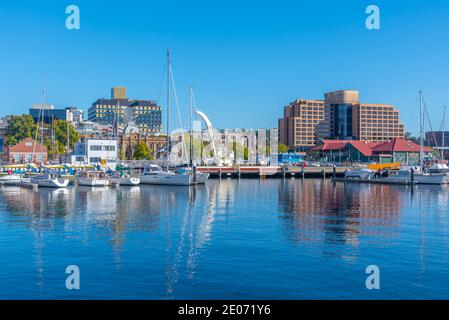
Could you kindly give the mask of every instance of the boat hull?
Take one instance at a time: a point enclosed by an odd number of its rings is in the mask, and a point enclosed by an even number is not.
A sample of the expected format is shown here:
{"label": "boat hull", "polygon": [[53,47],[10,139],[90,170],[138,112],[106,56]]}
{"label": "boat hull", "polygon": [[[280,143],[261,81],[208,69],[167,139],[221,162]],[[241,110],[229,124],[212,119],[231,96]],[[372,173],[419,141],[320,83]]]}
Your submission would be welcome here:
{"label": "boat hull", "polygon": [[10,174],[12,175],[5,175],[0,177],[0,183],[3,184],[13,184],[18,183],[22,181],[22,177],[20,175],[14,174]]}
{"label": "boat hull", "polygon": [[36,184],[40,187],[55,188],[65,188],[68,186],[69,182],[69,180],[63,179],[45,179],[31,178],[31,183],[35,183]]}
{"label": "boat hull", "polygon": [[[431,174],[415,174],[414,177],[414,181],[418,184],[428,184],[439,185],[448,183],[448,181],[445,175],[441,174],[429,175]],[[411,175],[407,176],[397,176],[399,177],[392,176],[383,179],[394,181],[412,182],[411,181]]]}
{"label": "boat hull", "polygon": [[171,185],[188,186],[193,184],[192,176],[188,174],[158,174],[154,175],[140,175],[140,184],[165,185]]}
{"label": "boat hull", "polygon": [[110,179],[111,183],[117,184],[123,186],[135,186],[140,184],[140,178],[134,177],[126,178],[120,177],[122,178],[114,178]]}
{"label": "boat hull", "polygon": [[109,185],[109,180],[105,179],[94,179],[81,177],[77,177],[77,181],[78,185],[83,186],[92,186],[90,187],[97,186],[105,186]]}
{"label": "boat hull", "polygon": [[195,182],[198,184],[205,184],[208,179],[210,175],[209,173],[197,172],[195,174]]}

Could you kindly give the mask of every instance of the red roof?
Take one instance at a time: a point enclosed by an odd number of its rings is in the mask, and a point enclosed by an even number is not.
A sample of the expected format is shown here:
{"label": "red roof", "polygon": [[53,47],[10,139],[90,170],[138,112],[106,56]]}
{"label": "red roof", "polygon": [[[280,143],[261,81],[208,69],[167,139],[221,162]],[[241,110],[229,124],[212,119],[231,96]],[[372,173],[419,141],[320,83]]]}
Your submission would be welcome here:
{"label": "red roof", "polygon": [[9,147],[9,153],[33,153],[33,149],[35,153],[47,153],[47,149],[46,146],[44,146],[38,143],[36,143],[36,147],[34,149],[34,143],[35,145],[34,139],[30,138],[27,138],[13,146]]}
{"label": "red roof", "polygon": [[[373,148],[373,152],[379,153],[384,152],[420,152],[421,149],[419,145],[411,141],[406,140],[397,138],[378,144],[377,146]],[[431,151],[432,149],[428,147],[424,147],[423,150],[427,152]]]}
{"label": "red roof", "polygon": [[[316,146],[311,149],[311,151],[321,151],[342,150],[346,148],[348,144],[352,145],[356,149],[365,156],[371,156],[375,153],[379,153],[386,152],[384,153],[401,152],[420,152],[420,146],[413,142],[402,139],[396,138],[385,142],[372,142],[356,140],[321,140],[322,144]],[[432,150],[432,149],[428,147],[424,147],[424,151],[428,152]]]}
{"label": "red roof", "polygon": [[311,149],[313,151],[320,151],[341,150],[345,149],[348,144],[350,144],[361,153],[366,156],[372,156],[372,148],[378,144],[376,143],[368,142],[364,141],[350,140],[322,140],[322,144],[316,146]]}

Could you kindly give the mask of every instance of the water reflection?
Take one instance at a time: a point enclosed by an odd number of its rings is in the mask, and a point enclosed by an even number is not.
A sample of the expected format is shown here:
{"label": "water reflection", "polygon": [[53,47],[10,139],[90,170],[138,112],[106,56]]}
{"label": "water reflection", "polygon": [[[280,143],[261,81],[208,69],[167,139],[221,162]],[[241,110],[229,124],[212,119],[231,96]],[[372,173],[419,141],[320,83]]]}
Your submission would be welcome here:
{"label": "water reflection", "polygon": [[[212,257],[239,258],[252,252],[221,252],[225,237],[231,238],[233,245],[251,248],[247,243],[259,242],[260,247],[278,241],[289,254],[277,261],[287,266],[291,263],[291,255],[305,249],[310,254],[315,247],[323,257],[354,263],[360,255],[362,244],[385,247],[401,241],[402,228],[411,226],[417,230],[414,251],[421,275],[427,271],[429,243],[429,230],[437,226],[442,235],[440,239],[442,259],[448,260],[448,187],[418,186],[412,191],[402,186],[333,183],[323,180],[214,180],[206,185],[192,188],[142,185],[137,187],[99,188],[82,187],[56,190],[43,188],[34,190],[10,186],[0,187],[0,222],[12,228],[23,227],[31,231],[32,239],[23,239],[32,243],[34,269],[37,273],[36,284],[42,293],[46,287],[44,272],[52,265],[53,243],[47,239],[56,234],[61,240],[70,239],[70,243],[88,248],[104,242],[112,252],[113,261],[102,260],[100,264],[112,264],[119,273],[123,265],[141,264],[143,271],[148,263],[160,264],[160,274],[152,275],[153,279],[159,277],[163,283],[158,296],[169,299],[177,297],[177,293],[198,280],[205,272],[202,266]],[[141,260],[128,262],[124,252],[131,252]],[[267,249],[264,254],[269,258],[275,248]],[[259,257],[255,256],[252,262],[257,264]],[[407,224],[402,220],[408,215]]]}
{"label": "water reflection", "polygon": [[398,223],[401,206],[401,198],[394,186],[386,185],[374,185],[344,184],[340,183],[334,184],[320,180],[307,181],[307,186],[298,181],[286,181],[281,185],[279,195],[279,206],[282,213],[281,217],[285,222],[288,235],[293,241],[323,241],[330,244],[343,243],[358,246],[360,236],[372,236],[395,237],[395,227]]}

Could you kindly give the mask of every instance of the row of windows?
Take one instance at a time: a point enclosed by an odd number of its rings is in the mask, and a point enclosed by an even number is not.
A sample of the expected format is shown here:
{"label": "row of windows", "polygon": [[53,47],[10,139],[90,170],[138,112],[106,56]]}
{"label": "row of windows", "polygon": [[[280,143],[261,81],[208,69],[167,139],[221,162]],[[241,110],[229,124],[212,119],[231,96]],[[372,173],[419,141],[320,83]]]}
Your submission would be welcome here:
{"label": "row of windows", "polygon": [[90,147],[90,151],[115,151],[115,146],[113,145],[91,145]]}

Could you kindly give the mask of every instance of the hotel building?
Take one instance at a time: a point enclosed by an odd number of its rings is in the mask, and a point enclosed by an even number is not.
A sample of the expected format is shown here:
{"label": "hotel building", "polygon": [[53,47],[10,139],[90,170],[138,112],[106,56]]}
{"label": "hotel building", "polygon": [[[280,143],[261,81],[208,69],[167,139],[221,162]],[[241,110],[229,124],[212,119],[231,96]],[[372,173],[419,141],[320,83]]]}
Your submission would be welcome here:
{"label": "hotel building", "polygon": [[88,111],[88,120],[103,125],[109,125],[125,127],[128,123],[132,123],[138,127],[140,133],[145,134],[151,134],[160,133],[162,126],[162,109],[155,101],[147,100],[135,100],[126,98],[126,88],[122,87],[118,87],[111,90],[111,98],[107,99],[101,98],[94,102]]}
{"label": "hotel building", "polygon": [[381,141],[404,137],[404,127],[399,118],[399,112],[392,105],[380,104],[371,104],[359,103],[359,91],[347,90],[340,90],[325,94],[324,100],[309,100],[299,99],[294,101],[284,108],[284,117],[279,120],[279,141],[295,151],[307,151],[322,139],[352,140]]}

